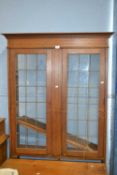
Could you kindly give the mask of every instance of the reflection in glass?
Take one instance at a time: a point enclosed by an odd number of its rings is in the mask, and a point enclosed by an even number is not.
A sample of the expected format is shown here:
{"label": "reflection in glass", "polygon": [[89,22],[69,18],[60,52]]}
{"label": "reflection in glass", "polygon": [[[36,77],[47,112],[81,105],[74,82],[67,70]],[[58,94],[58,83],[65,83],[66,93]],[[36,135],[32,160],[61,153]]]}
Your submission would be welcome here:
{"label": "reflection in glass", "polygon": [[46,54],[18,54],[17,57],[17,67],[16,71],[17,75],[16,79],[17,81],[17,117],[17,146],[20,147],[29,147],[29,149],[32,145],[34,148],[40,148],[45,149],[47,145],[46,140]]}
{"label": "reflection in glass", "polygon": [[98,146],[98,115],[99,97],[99,89],[100,73],[99,75],[100,67],[100,59],[99,54],[69,54],[68,57],[68,82],[67,87],[68,85],[67,92],[67,149],[71,150],[86,151],[93,151],[97,150]]}

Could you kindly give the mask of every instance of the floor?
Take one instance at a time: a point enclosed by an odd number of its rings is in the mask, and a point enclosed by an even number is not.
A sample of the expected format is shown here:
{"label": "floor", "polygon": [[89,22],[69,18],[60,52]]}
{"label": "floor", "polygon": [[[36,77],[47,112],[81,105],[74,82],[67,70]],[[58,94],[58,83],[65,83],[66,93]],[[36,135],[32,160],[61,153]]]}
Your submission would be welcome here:
{"label": "floor", "polygon": [[10,159],[6,161],[5,161],[1,167],[2,168],[11,168],[18,169],[20,175],[106,175],[105,165],[102,163],[89,163],[71,162],[55,161],[39,160],[35,160],[17,159]]}

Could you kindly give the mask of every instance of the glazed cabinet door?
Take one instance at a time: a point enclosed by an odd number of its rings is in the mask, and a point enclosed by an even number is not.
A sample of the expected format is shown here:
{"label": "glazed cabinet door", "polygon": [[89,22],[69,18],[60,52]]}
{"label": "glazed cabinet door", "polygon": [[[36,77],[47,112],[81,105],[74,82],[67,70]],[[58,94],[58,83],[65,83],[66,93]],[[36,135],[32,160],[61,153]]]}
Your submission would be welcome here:
{"label": "glazed cabinet door", "polygon": [[70,159],[75,160],[81,159],[100,160],[104,160],[105,144],[105,134],[106,128],[105,120],[106,122],[105,113],[105,82],[106,62],[105,49],[49,49],[10,49],[9,68],[9,89],[10,101],[9,101],[11,142],[11,156],[14,157],[18,155],[42,156],[54,159]]}
{"label": "glazed cabinet door", "polygon": [[104,159],[104,155],[105,125],[105,53],[104,49],[64,49],[63,54],[63,68],[62,101],[62,126],[62,157],[66,157],[66,158],[70,157],[74,159]]}
{"label": "glazed cabinet door", "polygon": [[13,104],[10,106],[11,134],[11,153],[12,157],[16,155],[51,155],[51,118],[51,106],[50,102],[51,96],[51,64],[50,51],[46,49],[37,49],[39,50],[33,49],[16,49],[10,51],[9,66],[9,84],[10,104]]}

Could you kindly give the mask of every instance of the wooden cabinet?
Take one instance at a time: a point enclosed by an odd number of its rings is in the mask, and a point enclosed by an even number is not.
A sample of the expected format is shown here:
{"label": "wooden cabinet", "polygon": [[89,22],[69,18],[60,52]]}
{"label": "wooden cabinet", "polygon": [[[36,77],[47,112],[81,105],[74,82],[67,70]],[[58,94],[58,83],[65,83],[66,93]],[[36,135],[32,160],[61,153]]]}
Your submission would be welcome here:
{"label": "wooden cabinet", "polygon": [[6,134],[5,133],[5,119],[4,118],[0,118],[0,135]]}
{"label": "wooden cabinet", "polygon": [[108,39],[111,34],[109,33],[77,33],[75,34],[4,34],[8,39],[9,59],[8,57],[9,93],[10,132],[11,154],[12,157],[24,155],[43,157],[51,159],[68,160],[90,159],[91,160],[105,160],[106,120],[106,72],[108,43]]}
{"label": "wooden cabinet", "polygon": [[8,136],[6,135],[5,134],[5,119],[4,118],[0,118],[0,164],[2,164],[7,158],[7,140]]}

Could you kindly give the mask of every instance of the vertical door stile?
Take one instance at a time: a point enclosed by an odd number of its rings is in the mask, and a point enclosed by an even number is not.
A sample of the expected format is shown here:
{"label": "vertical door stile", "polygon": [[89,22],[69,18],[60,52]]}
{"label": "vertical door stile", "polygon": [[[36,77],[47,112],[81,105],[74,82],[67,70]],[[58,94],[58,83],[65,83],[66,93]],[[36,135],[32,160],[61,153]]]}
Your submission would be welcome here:
{"label": "vertical door stile", "polygon": [[52,50],[52,81],[53,79],[52,84],[52,131],[53,135],[52,142],[53,156],[54,156],[59,159],[61,154],[61,50],[59,49],[54,49],[56,50]]}
{"label": "vertical door stile", "polygon": [[100,88],[99,86],[100,90],[99,99],[100,99],[99,104],[99,122],[98,131],[99,135],[98,133],[99,146],[98,151],[99,149],[99,156],[103,158],[101,159],[104,159],[104,150],[105,152],[104,148],[105,150],[104,145],[104,141],[106,137],[104,137],[104,135],[106,136],[106,125],[105,127],[106,123],[105,122],[106,120],[105,115],[106,117],[105,110],[106,106],[105,102],[106,92],[106,76],[105,78],[106,74],[105,75],[106,71],[106,65],[105,50],[103,49],[101,50],[100,51]]}
{"label": "vertical door stile", "polygon": [[46,109],[47,113],[46,111],[47,119],[47,139],[48,151],[48,155],[50,155],[51,157],[52,153],[52,104],[51,100],[52,96],[52,63],[51,54],[51,50],[49,49],[47,49],[47,53],[48,57],[47,62],[47,95],[46,93],[47,104]]}
{"label": "vertical door stile", "polygon": [[67,50],[63,49],[63,53],[62,66],[62,118],[61,122],[62,126],[62,155],[64,155],[65,157],[66,153],[66,148],[67,144],[66,142],[67,138],[66,133],[67,128],[66,124],[67,116],[66,118],[67,114],[67,63],[68,65],[67,60]]}
{"label": "vertical door stile", "polygon": [[[10,97],[9,100],[9,105],[10,121],[10,133],[11,131],[10,138],[10,146],[11,150],[10,155],[13,159],[14,156],[15,158],[17,154],[16,153],[16,147],[17,143],[16,134],[16,75],[17,77],[16,72],[16,63],[15,59],[16,55],[14,50],[12,49],[10,49],[9,52],[8,67],[8,74],[9,80],[8,78],[9,84],[9,91],[8,89],[9,97]],[[14,125],[11,124],[15,123],[14,124]]]}

